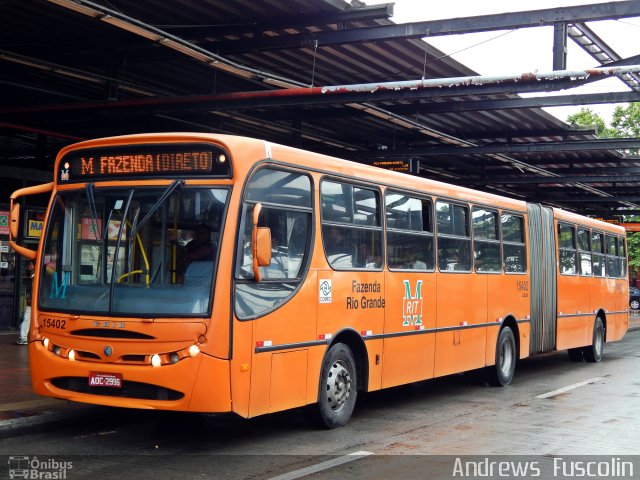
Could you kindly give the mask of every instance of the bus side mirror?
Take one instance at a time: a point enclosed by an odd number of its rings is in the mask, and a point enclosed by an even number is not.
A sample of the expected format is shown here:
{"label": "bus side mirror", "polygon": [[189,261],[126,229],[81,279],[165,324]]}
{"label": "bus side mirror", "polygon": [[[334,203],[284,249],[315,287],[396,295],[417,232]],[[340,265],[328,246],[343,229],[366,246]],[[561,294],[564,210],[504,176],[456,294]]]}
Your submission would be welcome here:
{"label": "bus side mirror", "polygon": [[20,211],[20,203],[16,203],[12,205],[10,215],[10,227],[9,231],[10,237],[10,241],[18,238],[19,227]]}
{"label": "bus side mirror", "polygon": [[19,236],[20,214],[20,204],[16,201],[19,197],[47,193],[53,191],[54,183],[50,183],[28,187],[15,191],[10,198],[10,214],[9,237],[9,243],[12,249],[22,256],[34,261],[37,255],[37,251],[26,248],[20,245],[16,242]]}
{"label": "bus side mirror", "polygon": [[252,240],[253,271],[255,280],[259,283],[262,279],[259,267],[270,265],[271,259],[271,233],[269,227],[258,227],[258,220],[263,206],[259,203],[254,206],[253,217]]}

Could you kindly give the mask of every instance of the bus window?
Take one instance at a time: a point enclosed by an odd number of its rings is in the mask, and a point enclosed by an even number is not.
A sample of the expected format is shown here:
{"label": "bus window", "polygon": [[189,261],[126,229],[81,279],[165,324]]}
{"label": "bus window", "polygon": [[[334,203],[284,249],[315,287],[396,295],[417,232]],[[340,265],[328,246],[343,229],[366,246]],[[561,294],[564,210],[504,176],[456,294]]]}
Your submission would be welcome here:
{"label": "bus window", "polygon": [[578,272],[576,266],[577,260],[575,232],[574,227],[566,224],[558,224],[558,238],[560,258],[560,273],[564,275],[574,275]]}
{"label": "bus window", "polygon": [[436,202],[437,227],[438,263],[439,271],[471,271],[472,266],[470,228],[469,221],[469,212],[468,207],[457,205],[441,201]]}
{"label": "bus window", "polygon": [[609,235],[605,235],[606,261],[606,271],[608,277],[616,278],[620,278],[620,263],[618,259],[618,240],[616,237]]}
{"label": "bus window", "polygon": [[474,264],[476,272],[486,273],[487,272],[501,272],[501,266],[500,245],[498,215],[497,211],[493,211],[482,208],[474,207],[472,211],[473,225],[474,251]]}
{"label": "bus window", "polygon": [[583,276],[592,276],[592,261],[591,252],[590,231],[586,229],[578,228],[577,233],[579,274]]}
{"label": "bus window", "polygon": [[603,234],[595,231],[592,234],[592,243],[593,263],[592,261],[593,268],[593,272],[594,276],[599,277],[605,277],[605,260],[604,251]]}
{"label": "bus window", "polygon": [[625,244],[625,238],[623,237],[618,238],[619,243],[620,277],[622,278],[626,278],[627,272],[627,262]]}
{"label": "bus window", "polygon": [[[210,307],[213,274],[217,253],[217,243],[229,191],[225,188],[182,188],[175,181],[170,187],[128,188],[95,188],[90,183],[84,191],[59,192],[54,203],[49,228],[44,237],[44,273],[41,277],[40,308],[64,311],[150,315],[174,314],[178,316],[206,315]],[[202,245],[207,244],[207,255],[190,257],[188,253],[196,246],[191,242],[199,229],[208,233],[199,237]]]}
{"label": "bus window", "polygon": [[518,215],[503,213],[501,216],[501,226],[503,249],[503,265],[505,273],[522,273],[526,272],[527,259],[526,258],[524,218]]}
{"label": "bus window", "polygon": [[431,201],[410,197],[404,194],[387,192],[385,197],[387,230],[387,255],[389,268],[393,270],[411,270],[432,271],[434,267],[434,245]]}
{"label": "bus window", "polygon": [[337,270],[354,269],[366,269],[379,270],[382,266],[382,231],[380,219],[380,208],[379,195],[377,191],[348,184],[325,180],[321,185],[322,233],[322,238],[326,257],[331,267]]}
{"label": "bus window", "polygon": [[[275,308],[294,293],[304,274],[310,245],[312,212],[311,205],[311,183],[309,177],[303,174],[266,168],[258,171],[252,177],[246,190],[240,227],[242,232],[236,269],[236,313],[239,318],[249,318],[262,314]],[[271,261],[269,265],[259,267],[262,280],[259,284],[253,280],[252,232],[254,204],[261,202],[263,208],[258,219],[258,227],[269,227],[271,235]]]}

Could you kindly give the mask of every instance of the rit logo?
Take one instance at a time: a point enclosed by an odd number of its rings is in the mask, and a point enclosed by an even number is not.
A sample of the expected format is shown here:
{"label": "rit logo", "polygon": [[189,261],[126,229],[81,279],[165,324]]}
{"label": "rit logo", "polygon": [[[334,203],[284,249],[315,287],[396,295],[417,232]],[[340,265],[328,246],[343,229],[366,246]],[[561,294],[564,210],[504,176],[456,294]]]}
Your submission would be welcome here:
{"label": "rit logo", "polygon": [[423,301],[421,293],[422,280],[417,281],[414,293],[412,294],[410,282],[411,281],[405,280],[403,281],[405,288],[405,295],[403,299],[403,326],[422,326],[422,320]]}

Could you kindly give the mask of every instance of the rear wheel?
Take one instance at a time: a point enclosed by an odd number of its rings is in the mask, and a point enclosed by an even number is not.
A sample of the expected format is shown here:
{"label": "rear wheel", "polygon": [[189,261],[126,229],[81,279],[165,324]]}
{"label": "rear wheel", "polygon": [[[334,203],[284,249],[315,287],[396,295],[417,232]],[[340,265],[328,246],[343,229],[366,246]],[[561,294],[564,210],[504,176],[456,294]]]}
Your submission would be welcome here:
{"label": "rear wheel", "polygon": [[488,383],[494,386],[508,386],[512,379],[515,371],[517,356],[515,337],[511,328],[507,326],[500,331],[496,346],[496,361],[495,365],[487,368],[487,379]]}
{"label": "rear wheel", "polygon": [[640,309],[640,300],[636,299],[634,299],[630,301],[630,308],[634,310],[636,310]]}
{"label": "rear wheel", "polygon": [[583,352],[584,357],[588,362],[595,363],[602,360],[605,338],[605,330],[603,322],[601,318],[597,317],[594,323],[592,345],[588,347],[584,347]]}
{"label": "rear wheel", "polygon": [[321,371],[317,410],[317,415],[320,425],[330,429],[345,426],[350,419],[355,406],[357,394],[357,377],[356,366],[352,351],[348,346],[342,343],[337,343],[330,348],[324,359]]}

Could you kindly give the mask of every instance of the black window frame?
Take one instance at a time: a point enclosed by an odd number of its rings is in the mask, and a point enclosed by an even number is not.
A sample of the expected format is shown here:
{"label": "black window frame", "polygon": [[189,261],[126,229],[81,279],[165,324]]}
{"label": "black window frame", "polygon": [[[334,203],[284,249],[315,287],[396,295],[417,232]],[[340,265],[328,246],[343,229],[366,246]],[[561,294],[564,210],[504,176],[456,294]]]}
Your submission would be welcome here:
{"label": "black window frame", "polygon": [[[339,271],[357,271],[378,272],[383,270],[385,265],[385,250],[384,221],[383,217],[384,213],[383,195],[381,189],[374,185],[352,181],[347,179],[328,176],[324,176],[320,179],[319,190],[319,195],[320,199],[319,204],[321,232],[321,238],[325,260],[332,270]],[[325,215],[323,199],[323,186],[327,183],[332,183],[340,185],[344,185],[372,192],[375,194],[377,209],[376,215],[377,225],[356,224],[352,216],[351,223],[350,221],[325,220]],[[326,234],[326,228],[330,228],[348,230],[359,232],[364,232],[368,231],[378,235],[380,250],[380,259],[379,266],[368,267],[366,262],[364,266],[356,266],[344,268],[336,268],[335,263],[331,261],[328,254]],[[360,253],[356,248],[351,259],[352,266],[355,263],[354,258]],[[371,249],[372,255],[375,250]]]}
{"label": "black window frame", "polygon": [[[313,176],[308,171],[284,167],[271,163],[265,163],[258,166],[248,175],[243,188],[241,200],[239,206],[239,216],[236,234],[235,259],[233,263],[234,296],[233,303],[233,310],[237,318],[241,321],[248,321],[265,316],[280,308],[293,298],[305,281],[310,267],[314,249],[315,227],[315,184]],[[243,257],[243,238],[249,217],[247,210],[251,207],[251,212],[257,203],[263,204],[263,209],[302,212],[309,214],[309,220],[304,257],[296,278],[263,278],[259,283],[252,277],[243,277],[239,275]],[[266,169],[291,173],[307,177],[309,181],[309,189],[310,207],[294,206],[255,200],[247,200],[248,191],[252,180],[257,174]],[[268,308],[249,315],[241,314],[238,310],[238,297],[240,288],[255,287],[259,290],[263,289],[271,294],[278,285],[282,286],[281,291],[282,295]]]}
{"label": "black window frame", "polygon": [[[473,250],[471,220],[471,209],[469,204],[453,201],[447,198],[436,198],[434,202],[434,220],[436,235],[436,242],[435,246],[436,252],[436,262],[437,268],[440,273],[459,274],[471,273],[473,270]],[[444,233],[440,233],[440,229],[438,225],[438,203],[448,204],[451,207],[462,207],[466,212],[466,224],[468,237],[454,234]],[[442,269],[442,259],[440,254],[441,246],[441,240],[465,242],[468,242],[469,269],[461,270],[454,270]],[[460,258],[461,253],[458,249],[458,257]]]}
{"label": "black window frame", "polygon": [[[593,277],[598,278],[606,278],[606,260],[604,240],[605,236],[604,232],[599,230],[592,230],[591,235],[591,242],[592,264],[592,271]],[[596,275],[596,260],[597,256],[599,258],[602,265],[601,271],[604,273]],[[597,251],[595,247],[594,236],[598,235],[599,239],[598,241],[600,247]]]}
{"label": "black window frame", "polygon": [[[588,277],[593,277],[593,262],[591,234],[591,230],[587,227],[577,225],[576,232],[577,259],[578,267],[578,272],[579,276]],[[589,263],[591,266],[591,270],[590,274],[584,274],[582,270],[583,265],[582,258],[584,254],[589,254]],[[580,232],[582,231],[587,233],[587,243],[588,241],[587,249],[583,249],[580,240]]]}
{"label": "black window frame", "polygon": [[[577,237],[576,228],[574,224],[559,221],[557,225],[558,251],[558,270],[561,275],[568,276],[578,276],[579,269],[578,262]],[[570,273],[563,271],[563,252],[572,254],[573,258],[573,273]],[[568,228],[572,232],[571,240],[572,246],[570,247],[562,246],[562,234],[561,229]]]}
{"label": "black window frame", "polygon": [[[434,213],[434,202],[432,198],[427,196],[421,196],[414,193],[410,193],[392,189],[387,189],[384,194],[385,244],[386,260],[386,264],[389,271],[424,272],[430,273],[435,272],[436,266],[436,256],[435,252],[436,248],[435,222]],[[390,265],[389,233],[403,235],[419,237],[430,239],[432,243],[431,258],[432,268],[418,269],[420,268],[397,268]],[[427,202],[429,207],[428,216],[429,221],[428,230],[424,230],[424,223],[422,231],[413,230],[393,227],[389,227],[387,211],[387,198],[391,195],[401,195],[413,200],[420,201],[424,207],[424,202]]]}
{"label": "black window frame", "polygon": [[[502,268],[504,273],[508,275],[528,275],[529,270],[527,242],[527,234],[525,218],[524,214],[507,210],[500,210],[500,232],[502,256]],[[517,242],[513,240],[505,240],[504,229],[504,223],[503,218],[506,214],[507,215],[521,219],[521,241]],[[507,267],[506,260],[508,256],[506,254],[506,247],[520,247],[524,253],[524,265],[525,267],[523,271],[510,271]]]}
{"label": "black window frame", "polygon": [[[501,227],[501,212],[496,208],[492,208],[481,205],[475,205],[471,207],[472,248],[473,252],[473,272],[480,274],[501,274],[503,271],[503,253]],[[477,240],[473,214],[477,210],[481,210],[495,214],[495,224],[497,237],[495,240],[489,239],[478,239]],[[476,259],[476,242],[498,246],[498,263],[499,267],[498,270],[479,271]]]}

